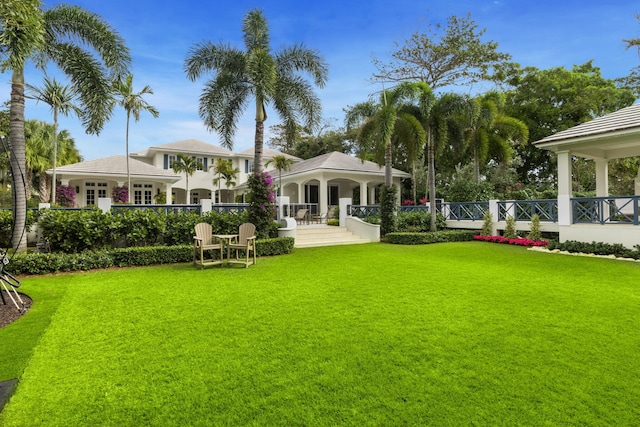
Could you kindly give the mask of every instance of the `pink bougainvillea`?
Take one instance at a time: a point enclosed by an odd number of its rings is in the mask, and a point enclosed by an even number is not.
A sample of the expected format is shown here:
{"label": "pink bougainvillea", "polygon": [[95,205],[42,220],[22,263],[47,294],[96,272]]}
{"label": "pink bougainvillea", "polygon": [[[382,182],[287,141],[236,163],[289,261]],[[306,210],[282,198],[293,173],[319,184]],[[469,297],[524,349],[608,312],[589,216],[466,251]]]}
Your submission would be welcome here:
{"label": "pink bougainvillea", "polygon": [[539,247],[540,246],[545,246],[549,243],[546,241],[538,241],[520,237],[514,238],[508,238],[501,236],[487,236],[478,235],[474,236],[475,240],[497,243],[508,244],[520,246],[524,246],[528,247],[533,246]]}
{"label": "pink bougainvillea", "polygon": [[61,185],[56,187],[56,201],[58,205],[65,207],[75,207],[75,200],[76,192],[74,186]]}

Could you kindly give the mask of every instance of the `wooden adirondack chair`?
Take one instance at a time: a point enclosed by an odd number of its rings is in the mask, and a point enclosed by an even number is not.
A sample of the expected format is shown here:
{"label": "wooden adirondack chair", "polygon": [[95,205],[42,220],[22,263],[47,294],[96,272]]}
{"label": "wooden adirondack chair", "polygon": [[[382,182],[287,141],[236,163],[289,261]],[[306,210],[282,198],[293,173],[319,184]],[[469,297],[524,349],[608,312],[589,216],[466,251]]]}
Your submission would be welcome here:
{"label": "wooden adirondack chair", "polygon": [[[250,265],[256,263],[256,250],[255,243],[256,239],[255,232],[255,225],[250,223],[244,223],[239,228],[239,232],[238,237],[231,241],[228,246],[228,264],[236,263],[239,264],[244,264],[246,269]],[[239,252],[241,249],[245,254],[245,260],[239,258]],[[235,259],[231,259],[230,254],[230,250],[235,250]],[[250,261],[250,252],[253,252],[253,259]]]}
{"label": "wooden adirondack chair", "polygon": [[[200,264],[201,268],[211,265],[222,265],[223,261],[223,244],[212,236],[212,226],[207,223],[200,223],[195,226],[194,247],[194,265]],[[217,259],[213,257],[209,259],[205,259],[205,251],[212,251],[215,250],[219,250],[219,256]],[[199,254],[199,261],[197,259]]]}

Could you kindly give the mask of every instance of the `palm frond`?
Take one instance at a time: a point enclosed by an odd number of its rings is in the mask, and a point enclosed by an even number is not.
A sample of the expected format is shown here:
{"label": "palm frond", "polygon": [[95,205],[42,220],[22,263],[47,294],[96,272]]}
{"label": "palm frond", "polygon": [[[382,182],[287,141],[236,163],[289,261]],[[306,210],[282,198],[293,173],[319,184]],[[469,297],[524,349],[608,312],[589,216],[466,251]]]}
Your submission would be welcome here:
{"label": "palm frond", "polygon": [[97,52],[102,62],[115,78],[126,74],[131,62],[131,58],[123,38],[100,16],[77,6],[60,5],[44,12],[44,18],[47,30],[47,38],[44,52],[50,59],[60,54],[54,47],[70,42],[88,45]]}

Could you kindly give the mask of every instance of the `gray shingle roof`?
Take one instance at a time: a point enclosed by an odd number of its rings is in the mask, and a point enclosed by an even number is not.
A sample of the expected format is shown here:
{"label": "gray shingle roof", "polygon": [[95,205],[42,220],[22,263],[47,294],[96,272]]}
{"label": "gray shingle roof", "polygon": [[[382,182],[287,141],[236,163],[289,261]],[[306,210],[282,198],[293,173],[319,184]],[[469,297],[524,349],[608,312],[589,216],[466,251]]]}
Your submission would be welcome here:
{"label": "gray shingle roof", "polygon": [[[295,156],[265,147],[263,147],[263,158],[269,159],[274,157],[278,155],[282,155],[295,161],[302,160]],[[254,147],[252,147],[237,153],[241,155],[253,157],[254,155]]]}
{"label": "gray shingle roof", "polygon": [[573,127],[549,136],[533,143],[536,144],[542,144],[550,142],[558,142],[564,140],[571,140],[591,136],[636,128],[640,131],[640,104],[635,104],[630,106]]}
{"label": "gray shingle roof", "polygon": [[[379,175],[384,175],[384,168],[373,162],[369,161],[364,161],[358,158],[339,152],[331,152],[306,160],[301,161],[293,165],[290,171],[283,173],[283,177],[318,170],[346,171],[347,172],[376,174]],[[397,169],[393,169],[393,176],[410,177],[408,173],[401,171]]]}
{"label": "gray shingle roof", "polygon": [[[109,157],[67,165],[56,168],[56,174],[88,175],[119,176],[126,176],[126,157],[122,154]],[[177,181],[181,178],[171,170],[160,169],[156,167],[130,157],[129,162],[130,175],[138,177],[173,178]],[[51,169],[46,172],[52,174]]]}
{"label": "gray shingle roof", "polygon": [[159,151],[195,154],[202,154],[212,156],[218,155],[229,156],[233,155],[233,152],[224,148],[195,139],[188,139],[184,140],[178,141],[151,147],[147,150],[135,153],[135,155],[142,156],[147,156],[149,151]]}

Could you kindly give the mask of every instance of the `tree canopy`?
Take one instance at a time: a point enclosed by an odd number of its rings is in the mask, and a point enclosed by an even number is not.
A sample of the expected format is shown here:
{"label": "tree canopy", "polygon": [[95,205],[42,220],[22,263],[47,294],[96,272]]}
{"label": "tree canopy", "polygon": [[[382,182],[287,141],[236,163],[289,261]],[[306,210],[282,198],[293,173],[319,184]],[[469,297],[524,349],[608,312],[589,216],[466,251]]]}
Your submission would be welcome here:
{"label": "tree canopy", "polygon": [[494,67],[512,58],[509,54],[499,52],[497,43],[493,41],[481,41],[487,29],[480,29],[468,13],[466,16],[460,17],[453,15],[447,19],[447,25],[444,29],[440,24],[430,25],[426,33],[416,32],[401,45],[396,43],[397,49],[392,54],[392,59],[388,64],[376,59],[374,63],[378,70],[374,76],[376,80],[393,82],[406,81],[422,81],[434,89],[451,85],[463,85],[490,79]]}

